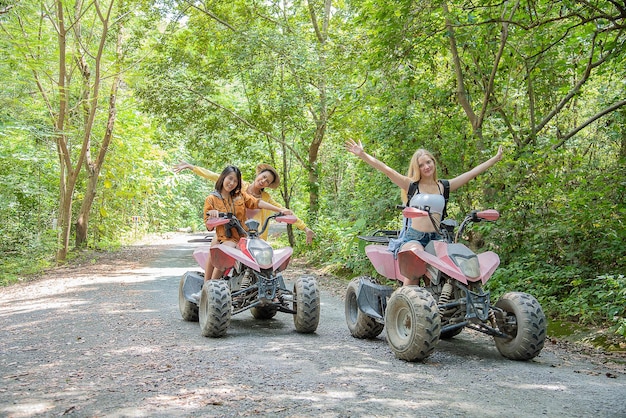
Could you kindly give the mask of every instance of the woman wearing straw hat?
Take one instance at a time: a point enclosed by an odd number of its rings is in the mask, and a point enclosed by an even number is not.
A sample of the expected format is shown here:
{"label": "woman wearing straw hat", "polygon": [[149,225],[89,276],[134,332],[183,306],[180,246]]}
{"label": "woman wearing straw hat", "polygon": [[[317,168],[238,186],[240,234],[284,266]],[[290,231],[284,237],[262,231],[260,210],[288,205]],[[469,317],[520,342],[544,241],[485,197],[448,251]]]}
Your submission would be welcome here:
{"label": "woman wearing straw hat", "polygon": [[[275,168],[268,164],[259,164],[256,168],[256,176],[252,184],[242,179],[242,189],[253,196],[258,198],[272,205],[282,208],[283,206],[274,200],[266,190],[266,188],[275,189],[280,185],[280,178]],[[174,167],[174,172],[178,173],[186,169],[190,170],[195,174],[215,182],[219,178],[219,174],[204,168],[192,165],[186,162],[182,161]],[[258,221],[262,224],[268,216],[273,215],[272,211],[265,209],[258,209],[248,211],[248,218],[252,218]],[[307,244],[311,244],[315,233],[301,220],[299,220],[293,225],[306,233],[306,240]],[[262,239],[267,239],[268,231],[267,229],[261,236]]]}

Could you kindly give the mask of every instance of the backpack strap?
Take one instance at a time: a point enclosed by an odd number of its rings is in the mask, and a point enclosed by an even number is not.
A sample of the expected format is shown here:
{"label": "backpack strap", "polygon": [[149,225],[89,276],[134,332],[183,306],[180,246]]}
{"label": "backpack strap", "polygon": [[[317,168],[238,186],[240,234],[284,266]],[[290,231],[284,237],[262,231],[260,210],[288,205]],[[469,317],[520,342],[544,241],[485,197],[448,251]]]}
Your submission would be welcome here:
{"label": "backpack strap", "polygon": [[408,206],[412,198],[418,190],[419,186],[418,184],[419,182],[417,180],[416,182],[412,182],[409,187],[407,194],[407,199],[406,206]]}
{"label": "backpack strap", "polygon": [[447,216],[447,204],[449,199],[450,191],[450,184],[448,180],[440,180],[444,187],[443,195],[445,200],[444,207],[442,215],[442,220],[446,218]]}

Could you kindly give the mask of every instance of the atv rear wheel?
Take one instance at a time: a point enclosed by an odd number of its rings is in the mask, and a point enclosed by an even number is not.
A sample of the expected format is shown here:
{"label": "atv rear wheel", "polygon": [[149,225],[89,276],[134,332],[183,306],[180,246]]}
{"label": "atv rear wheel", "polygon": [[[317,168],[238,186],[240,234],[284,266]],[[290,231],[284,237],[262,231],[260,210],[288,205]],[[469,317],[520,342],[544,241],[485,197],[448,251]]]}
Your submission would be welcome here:
{"label": "atv rear wheel", "polygon": [[198,322],[198,307],[195,303],[188,301],[185,297],[183,288],[189,272],[186,272],[181,278],[179,284],[179,293],[178,297],[179,305],[179,309],[183,320],[193,322]]}
{"label": "atv rear wheel", "polygon": [[394,291],[389,300],[385,315],[385,323],[388,343],[397,358],[409,361],[421,361],[430,355],[434,350],[439,340],[440,330],[440,318],[437,305],[431,294],[425,289],[415,286],[405,286]]}
{"label": "atv rear wheel", "polygon": [[383,331],[384,324],[378,322],[374,319],[361,311],[358,306],[357,297],[361,280],[365,280],[372,281],[370,277],[362,276],[353,279],[347,286],[345,298],[345,314],[346,322],[352,336],[356,338],[365,339],[371,339],[376,337]]}
{"label": "atv rear wheel", "polygon": [[226,281],[222,280],[208,280],[204,285],[202,289],[199,305],[199,320],[202,335],[206,337],[221,337],[225,335],[230,322],[232,304],[230,290]]}
{"label": "atv rear wheel", "polygon": [[505,357],[514,360],[529,360],[538,355],[543,348],[546,336],[546,318],[540,305],[534,297],[528,294],[520,292],[510,292],[503,295],[497,302],[495,306],[503,310],[505,315],[497,318],[498,325],[501,331],[513,337],[509,339],[494,337],[495,344],[499,352]]}
{"label": "atv rear wheel", "polygon": [[320,299],[315,278],[311,276],[302,276],[297,279],[294,285],[293,298],[293,310],[297,311],[293,317],[296,331],[300,333],[313,333],[317,328],[319,322],[320,312]]}

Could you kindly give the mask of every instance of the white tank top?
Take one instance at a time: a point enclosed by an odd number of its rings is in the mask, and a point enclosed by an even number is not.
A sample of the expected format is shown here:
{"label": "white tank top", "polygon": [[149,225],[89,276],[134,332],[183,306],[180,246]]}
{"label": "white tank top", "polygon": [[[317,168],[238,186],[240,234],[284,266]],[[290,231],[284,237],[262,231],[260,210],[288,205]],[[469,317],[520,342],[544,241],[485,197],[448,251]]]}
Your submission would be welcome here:
{"label": "white tank top", "polygon": [[443,195],[437,194],[429,194],[417,193],[411,198],[409,206],[424,210],[428,209],[432,213],[436,213],[442,215],[445,204],[445,199]]}

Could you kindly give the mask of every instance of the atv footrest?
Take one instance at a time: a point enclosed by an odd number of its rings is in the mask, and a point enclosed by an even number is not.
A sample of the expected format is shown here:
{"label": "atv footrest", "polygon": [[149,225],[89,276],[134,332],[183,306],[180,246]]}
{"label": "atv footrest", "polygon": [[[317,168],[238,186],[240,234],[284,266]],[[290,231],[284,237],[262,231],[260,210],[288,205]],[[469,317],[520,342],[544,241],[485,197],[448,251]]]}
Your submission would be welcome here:
{"label": "atv footrest", "polygon": [[372,283],[371,281],[362,279],[360,283],[357,296],[357,303],[360,310],[367,315],[376,319],[383,320],[388,298],[390,297],[394,290],[392,287]]}
{"label": "atv footrest", "polygon": [[197,301],[191,298],[191,294],[192,295],[198,292],[202,289],[204,282],[204,277],[202,272],[189,271],[184,274],[183,294],[186,300],[193,303],[197,303]]}

